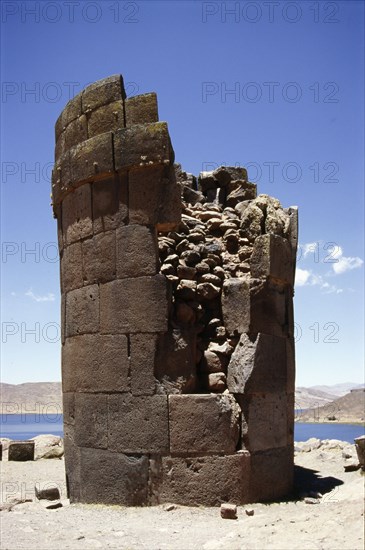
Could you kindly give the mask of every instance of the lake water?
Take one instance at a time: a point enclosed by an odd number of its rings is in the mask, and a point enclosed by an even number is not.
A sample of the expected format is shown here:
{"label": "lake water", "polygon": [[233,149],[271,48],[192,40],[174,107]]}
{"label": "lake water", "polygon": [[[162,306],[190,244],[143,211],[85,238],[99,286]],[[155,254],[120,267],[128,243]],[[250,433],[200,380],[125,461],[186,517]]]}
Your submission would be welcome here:
{"label": "lake water", "polygon": [[[31,438],[41,434],[63,435],[63,418],[61,414],[52,414],[44,415],[36,414],[16,415],[0,414],[0,437],[22,440]],[[365,434],[365,430],[364,426],[348,424],[295,423],[295,441],[305,441],[312,437],[323,439],[337,439],[353,443],[354,438]]]}

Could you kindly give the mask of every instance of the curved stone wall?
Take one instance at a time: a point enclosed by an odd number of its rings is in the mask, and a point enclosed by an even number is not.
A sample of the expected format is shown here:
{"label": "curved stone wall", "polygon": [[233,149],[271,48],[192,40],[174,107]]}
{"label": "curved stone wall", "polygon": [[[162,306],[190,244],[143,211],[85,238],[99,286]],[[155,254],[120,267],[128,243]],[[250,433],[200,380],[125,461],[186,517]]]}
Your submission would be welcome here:
{"label": "curved stone wall", "polygon": [[95,82],[68,103],[56,123],[56,150],[52,186],[53,208],[57,222],[61,263],[62,319],[62,367],[66,472],[70,501],[140,505],[171,501],[183,504],[214,505],[227,501],[239,503],[277,498],[291,491],[293,464],[294,356],[292,299],[297,235],[297,209],[283,209],[278,201],[264,195],[256,196],[256,186],[248,181],[245,169],[223,167],[195,178],[176,165],[166,122],[159,122],[156,95],[152,93],[126,99],[121,75]]}

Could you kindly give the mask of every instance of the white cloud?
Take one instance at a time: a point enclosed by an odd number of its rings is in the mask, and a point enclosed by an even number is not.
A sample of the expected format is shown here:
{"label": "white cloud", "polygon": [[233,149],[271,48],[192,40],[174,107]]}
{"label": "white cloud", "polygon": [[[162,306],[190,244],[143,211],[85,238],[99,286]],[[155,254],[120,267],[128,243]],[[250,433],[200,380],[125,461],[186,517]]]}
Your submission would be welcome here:
{"label": "white cloud", "polygon": [[361,267],[363,264],[363,260],[358,257],[349,257],[343,256],[341,250],[341,254],[337,257],[338,261],[332,264],[333,271],[338,275],[346,272],[347,271]]}
{"label": "white cloud", "polygon": [[295,284],[297,286],[305,286],[310,276],[310,271],[301,269],[296,267]]}
{"label": "white cloud", "polygon": [[310,254],[316,253],[319,247],[320,242],[313,242],[311,243],[306,243],[302,245],[301,245],[303,252],[303,258],[305,258]]}
{"label": "white cloud", "polygon": [[9,294],[11,294],[11,296],[17,296],[17,293],[13,291]]}
{"label": "white cloud", "polygon": [[25,296],[27,296],[37,302],[46,302],[53,301],[55,300],[55,296],[53,293],[49,293],[43,296],[34,294],[33,290],[30,288],[25,294]]}
{"label": "white cloud", "polygon": [[299,287],[302,286],[319,286],[324,294],[330,294],[334,293],[339,294],[343,292],[343,289],[338,288],[334,285],[332,285],[325,281],[321,275],[316,274],[309,270],[305,270],[298,268],[296,270],[295,286]]}

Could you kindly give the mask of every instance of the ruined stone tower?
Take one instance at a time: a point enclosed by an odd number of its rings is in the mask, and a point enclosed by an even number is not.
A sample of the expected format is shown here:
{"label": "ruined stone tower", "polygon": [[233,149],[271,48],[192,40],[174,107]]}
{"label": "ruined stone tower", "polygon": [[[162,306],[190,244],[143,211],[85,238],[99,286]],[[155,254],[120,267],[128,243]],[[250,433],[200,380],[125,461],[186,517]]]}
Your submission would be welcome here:
{"label": "ruined stone tower", "polygon": [[66,473],[70,500],[76,502],[146,505],[169,501],[190,505],[216,505],[227,500],[236,504],[278,498],[290,492],[293,472],[294,354],[292,299],[297,239],[297,209],[283,209],[277,199],[256,194],[256,185],[248,182],[246,169],[221,167],[212,172],[201,173],[198,180],[174,164],[174,155],[166,122],[158,122],[157,99],[153,93],[126,99],[122,77],[118,75],[94,83],[69,102],[56,122],[56,156],[52,184],[53,206],[57,220],[61,270],[62,312],[62,368]]}

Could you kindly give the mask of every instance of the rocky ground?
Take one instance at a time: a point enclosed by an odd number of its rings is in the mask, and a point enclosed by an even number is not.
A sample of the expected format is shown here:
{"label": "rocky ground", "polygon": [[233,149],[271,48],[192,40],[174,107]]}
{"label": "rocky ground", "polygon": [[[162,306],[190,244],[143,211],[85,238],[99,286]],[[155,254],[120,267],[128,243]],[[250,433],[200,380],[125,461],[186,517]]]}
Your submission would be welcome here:
{"label": "rocky ground", "polygon": [[[313,439],[305,443],[296,443],[296,489],[292,498],[282,502],[267,504],[256,504],[238,507],[238,520],[221,519],[219,508],[190,508],[171,505],[147,508],[130,508],[95,505],[70,505],[65,497],[64,459],[42,459],[31,462],[7,462],[6,458],[1,464],[2,473],[1,498],[1,546],[2,550],[29,549],[90,549],[94,548],[143,549],[225,549],[324,549],[359,550],[364,547],[363,531],[364,509],[364,474],[359,470],[344,472],[345,464],[351,471],[351,464],[357,464],[355,446],[333,440],[322,442]],[[34,485],[41,489],[55,485],[60,489],[62,506],[54,509],[46,507],[53,504],[59,505],[58,501],[36,500]]]}

